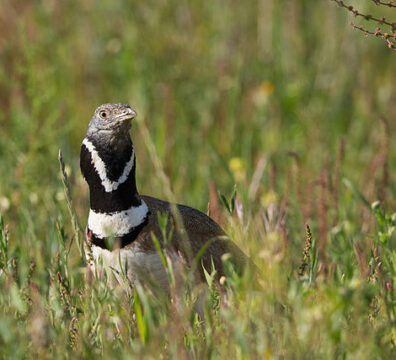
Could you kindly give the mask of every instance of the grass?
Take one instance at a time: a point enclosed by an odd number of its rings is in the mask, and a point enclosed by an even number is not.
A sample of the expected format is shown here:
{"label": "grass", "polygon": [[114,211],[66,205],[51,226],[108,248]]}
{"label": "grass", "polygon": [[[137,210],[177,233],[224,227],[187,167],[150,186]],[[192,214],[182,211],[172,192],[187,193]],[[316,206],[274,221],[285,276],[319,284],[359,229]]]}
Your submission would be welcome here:
{"label": "grass", "polygon": [[[287,0],[209,1],[132,1],[28,2],[4,0],[0,4],[1,35],[0,40],[0,212],[0,357],[5,358],[174,358],[217,359],[392,358],[395,354],[395,306],[396,248],[394,231],[396,206],[395,177],[392,171],[395,160],[395,56],[381,40],[365,38],[350,28],[348,14],[330,1]],[[201,290],[190,288],[183,273],[166,262],[173,285],[170,299],[149,292],[145,287],[109,289],[104,281],[89,277],[79,252],[78,222],[85,227],[89,205],[88,190],[79,171],[79,148],[94,109],[103,102],[127,102],[139,115],[131,131],[137,155],[137,183],[140,192],[190,205],[212,215],[261,270],[257,280],[248,273],[242,277],[229,273],[222,286],[215,286],[209,273],[210,290],[204,306],[206,321],[199,320],[192,303]],[[57,158],[61,147],[76,216],[71,218]],[[375,14],[376,7],[368,0],[361,10]]]}

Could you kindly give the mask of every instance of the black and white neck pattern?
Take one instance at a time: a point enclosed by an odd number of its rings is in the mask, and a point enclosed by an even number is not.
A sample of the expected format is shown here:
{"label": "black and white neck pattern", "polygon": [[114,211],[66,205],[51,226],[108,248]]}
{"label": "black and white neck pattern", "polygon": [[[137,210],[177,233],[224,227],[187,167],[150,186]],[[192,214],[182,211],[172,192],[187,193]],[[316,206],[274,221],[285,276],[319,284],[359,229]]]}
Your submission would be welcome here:
{"label": "black and white neck pattern", "polygon": [[[123,165],[126,159],[114,159],[108,158],[108,164],[107,166],[100,156],[96,148],[91,141],[86,138],[83,140],[83,144],[90,154],[91,158],[91,163],[100,179],[101,184],[106,192],[111,192],[116,191],[120,184],[125,182],[130,174],[133,167],[135,159],[133,147],[128,148],[127,152],[129,156],[129,160]],[[117,177],[117,170],[121,170],[121,166],[123,166],[122,174],[115,180],[111,180]],[[106,153],[104,151],[103,155]],[[118,166],[117,161],[120,166]]]}
{"label": "black and white neck pattern", "polygon": [[82,173],[90,188],[90,210],[88,220],[88,228],[92,233],[93,243],[97,242],[100,246],[105,247],[103,239],[113,236],[121,240],[122,245],[132,242],[147,221],[149,210],[144,201],[140,199],[136,188],[135,175],[135,156],[133,146],[131,141],[118,148],[114,145],[110,146],[96,142],[86,136],[82,144],[80,158],[80,165]]}

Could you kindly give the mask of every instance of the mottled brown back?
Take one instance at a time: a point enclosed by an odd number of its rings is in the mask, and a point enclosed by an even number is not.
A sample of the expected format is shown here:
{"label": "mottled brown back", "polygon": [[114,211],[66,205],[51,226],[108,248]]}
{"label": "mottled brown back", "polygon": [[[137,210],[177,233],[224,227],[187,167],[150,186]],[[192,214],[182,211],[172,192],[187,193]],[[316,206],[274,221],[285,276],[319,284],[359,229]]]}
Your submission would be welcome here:
{"label": "mottled brown back", "polygon": [[[175,250],[182,253],[185,258],[190,265],[192,261],[197,255],[202,247],[208,242],[211,242],[201,258],[207,271],[211,271],[211,258],[219,276],[223,275],[222,255],[229,253],[234,264],[239,267],[247,264],[247,257],[227,236],[220,226],[213,220],[202,212],[184,205],[177,205],[177,209],[183,224],[183,228],[176,230],[176,225],[175,217],[168,202],[147,196],[141,196],[148,206],[150,213],[147,224],[142,230],[136,240],[126,247],[131,247],[139,245],[148,251],[155,251],[151,235],[153,232],[164,247],[164,241],[158,221],[158,213],[166,213],[169,218],[167,230],[168,235],[173,228],[172,235],[171,246]],[[203,271],[201,266],[198,266],[201,275],[203,278]],[[187,243],[185,246],[183,238]]]}

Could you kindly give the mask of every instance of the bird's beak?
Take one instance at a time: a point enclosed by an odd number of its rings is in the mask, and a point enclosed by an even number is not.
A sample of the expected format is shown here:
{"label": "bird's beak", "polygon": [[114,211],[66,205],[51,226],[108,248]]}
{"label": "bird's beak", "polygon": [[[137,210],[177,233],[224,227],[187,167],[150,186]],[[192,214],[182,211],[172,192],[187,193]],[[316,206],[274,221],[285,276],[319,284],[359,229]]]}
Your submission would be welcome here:
{"label": "bird's beak", "polygon": [[118,120],[123,121],[127,120],[131,120],[135,118],[137,115],[137,113],[132,109],[128,107],[118,116],[117,115]]}

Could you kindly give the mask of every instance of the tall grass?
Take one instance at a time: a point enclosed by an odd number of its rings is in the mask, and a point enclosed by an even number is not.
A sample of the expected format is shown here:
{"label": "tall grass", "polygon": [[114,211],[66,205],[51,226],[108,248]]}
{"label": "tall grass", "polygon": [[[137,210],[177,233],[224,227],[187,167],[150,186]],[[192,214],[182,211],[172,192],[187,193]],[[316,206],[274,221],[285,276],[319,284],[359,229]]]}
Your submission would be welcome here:
{"label": "tall grass", "polygon": [[[391,358],[395,351],[395,177],[392,170],[395,163],[395,54],[374,38],[363,38],[350,28],[346,12],[329,1],[287,0],[209,1],[82,1],[76,2],[3,0],[0,4],[0,130],[0,354],[2,358],[92,358],[100,356],[123,358],[293,358]],[[209,292],[204,303],[205,322],[195,313],[194,302],[203,289],[189,287],[182,269],[165,262],[174,272],[170,299],[151,292],[142,286],[108,289],[106,280],[92,277],[82,264],[79,249],[78,220],[85,227],[88,209],[88,189],[79,172],[79,147],[95,107],[104,102],[127,102],[137,111],[138,118],[131,131],[137,155],[137,181],[139,192],[189,205],[210,213],[258,266],[260,276],[228,274],[217,286],[208,273]],[[71,219],[57,159],[61,147],[76,216]],[[376,6],[369,1],[361,11],[370,12]]]}

